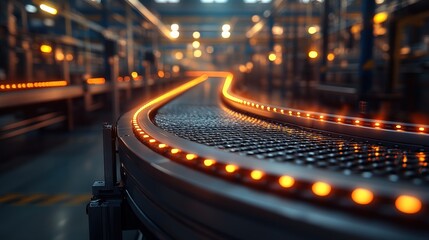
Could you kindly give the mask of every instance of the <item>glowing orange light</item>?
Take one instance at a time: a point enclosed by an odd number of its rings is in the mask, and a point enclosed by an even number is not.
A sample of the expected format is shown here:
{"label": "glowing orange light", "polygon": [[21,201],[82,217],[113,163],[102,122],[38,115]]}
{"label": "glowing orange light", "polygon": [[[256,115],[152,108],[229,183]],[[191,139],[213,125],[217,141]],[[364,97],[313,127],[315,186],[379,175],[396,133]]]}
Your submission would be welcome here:
{"label": "glowing orange light", "polygon": [[[223,88],[222,87],[222,92],[223,96],[231,100],[232,101],[239,103],[242,103],[243,101],[243,100],[236,97],[230,94],[229,91],[230,86],[232,83],[233,76],[232,74],[228,74],[225,80]],[[256,105],[257,108],[260,105]]]}
{"label": "glowing orange light", "polygon": [[400,125],[396,125],[395,128],[399,130],[400,129],[403,127]]}
{"label": "glowing orange light", "polygon": [[309,118],[311,115],[308,113],[305,115]]}
{"label": "glowing orange light", "polygon": [[177,52],[175,53],[175,57],[178,61],[179,60],[183,59],[183,53],[181,52]]}
{"label": "glowing orange light", "polygon": [[64,53],[60,51],[56,51],[55,56],[56,60],[61,61],[63,61],[65,58]]}
{"label": "glowing orange light", "polygon": [[333,61],[335,59],[335,55],[333,53],[329,53],[327,56],[327,60],[329,61]]}
{"label": "glowing orange light", "polygon": [[208,167],[209,167],[215,164],[217,162],[215,160],[211,159],[205,159],[203,162],[204,165]]}
{"label": "glowing orange light", "polygon": [[422,205],[421,201],[417,198],[413,196],[407,195],[401,195],[396,199],[395,204],[396,208],[400,211],[407,214],[414,214],[420,211],[422,206]]}
{"label": "glowing orange light", "polygon": [[173,150],[172,148],[170,152],[173,154],[176,154],[180,152],[180,150],[175,148],[173,148]]}
{"label": "glowing orange light", "polygon": [[357,204],[366,205],[372,202],[374,197],[372,192],[366,189],[361,188],[357,188],[352,192],[351,196],[353,201],[357,203]]}
{"label": "glowing orange light", "polygon": [[386,21],[388,17],[388,13],[386,12],[380,12],[376,14],[375,14],[373,18],[374,23],[378,24],[382,23]]}
{"label": "glowing orange light", "polygon": [[343,120],[341,118],[337,118],[337,122],[341,122]]}
{"label": "glowing orange light", "polygon": [[424,129],[426,128],[420,127],[419,130],[420,131],[422,132],[426,130]]}
{"label": "glowing orange light", "polygon": [[158,147],[159,148],[161,149],[166,147],[168,145],[164,144],[159,144]]}
{"label": "glowing orange light", "polygon": [[417,153],[417,156],[420,162],[424,162],[426,157],[425,153],[424,152],[421,152]]}
{"label": "glowing orange light", "polygon": [[264,174],[262,171],[258,170],[255,170],[251,171],[250,175],[252,179],[257,180],[263,179],[261,178],[265,175]]}
{"label": "glowing orange light", "polygon": [[358,124],[361,122],[359,120],[355,120],[355,123]]}
{"label": "glowing orange light", "polygon": [[324,116],[322,116],[318,117],[322,120],[324,119]]}
{"label": "glowing orange light", "polygon": [[312,190],[315,195],[322,196],[328,196],[331,191],[331,186],[328,184],[324,182],[315,182],[312,186]]}
{"label": "glowing orange light", "polygon": [[72,61],[74,58],[72,54],[68,53],[68,55],[67,53],[65,57],[66,61]]}
{"label": "glowing orange light", "polygon": [[274,61],[278,58],[277,57],[275,53],[270,53],[268,56],[269,61],[273,62]]}
{"label": "glowing orange light", "polygon": [[149,138],[149,135],[145,134],[147,135],[143,135],[143,138]]}
{"label": "glowing orange light", "polygon": [[379,121],[378,123],[377,121],[374,125],[376,126],[374,127],[379,127],[380,125]]}
{"label": "glowing orange light", "polygon": [[151,143],[155,143],[157,141],[154,139],[150,139],[149,142]]}
{"label": "glowing orange light", "polygon": [[138,77],[138,73],[136,72],[132,72],[131,75],[134,79]]}
{"label": "glowing orange light", "polygon": [[52,47],[49,45],[44,44],[40,46],[40,51],[43,53],[51,53],[52,51]]}
{"label": "glowing orange light", "polygon": [[187,160],[192,160],[196,158],[197,156],[194,154],[187,154],[186,157]]}
{"label": "glowing orange light", "polygon": [[238,168],[237,166],[230,164],[226,165],[225,168],[226,172],[230,173],[234,173]]}
{"label": "glowing orange light", "polygon": [[158,76],[159,78],[163,78],[165,75],[164,71],[160,70],[158,72]]}
{"label": "glowing orange light", "polygon": [[282,186],[284,188],[289,188],[293,186],[295,182],[294,178],[286,175],[282,176],[281,176],[278,181],[280,186]]}
{"label": "glowing orange light", "polygon": [[318,52],[313,50],[311,51],[309,51],[308,54],[309,58],[314,59],[318,57]]}
{"label": "glowing orange light", "polygon": [[88,79],[87,80],[87,84],[94,85],[100,85],[105,84],[105,80],[106,82],[105,78],[90,78]]}
{"label": "glowing orange light", "polygon": [[175,64],[172,68],[172,70],[175,74],[176,73],[180,72],[180,66],[176,65]]}

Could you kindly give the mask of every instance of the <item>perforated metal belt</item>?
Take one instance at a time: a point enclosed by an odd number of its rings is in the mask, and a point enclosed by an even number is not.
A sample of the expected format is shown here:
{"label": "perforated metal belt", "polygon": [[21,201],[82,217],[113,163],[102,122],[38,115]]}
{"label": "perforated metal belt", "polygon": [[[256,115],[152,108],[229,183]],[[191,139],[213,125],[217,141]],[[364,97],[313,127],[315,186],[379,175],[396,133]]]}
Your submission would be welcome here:
{"label": "perforated metal belt", "polygon": [[390,143],[382,143],[335,134],[259,119],[230,110],[220,105],[206,102],[202,99],[195,99],[194,95],[186,94],[180,98],[160,108],[155,116],[155,123],[161,128],[182,138],[237,154],[259,159],[263,161],[274,161],[304,165],[310,168],[319,168],[331,171],[339,171],[346,175],[354,174],[367,178],[384,178],[393,182],[403,181],[416,185],[421,185],[429,182],[429,169],[427,159],[428,154],[427,149],[411,146],[397,145]]}

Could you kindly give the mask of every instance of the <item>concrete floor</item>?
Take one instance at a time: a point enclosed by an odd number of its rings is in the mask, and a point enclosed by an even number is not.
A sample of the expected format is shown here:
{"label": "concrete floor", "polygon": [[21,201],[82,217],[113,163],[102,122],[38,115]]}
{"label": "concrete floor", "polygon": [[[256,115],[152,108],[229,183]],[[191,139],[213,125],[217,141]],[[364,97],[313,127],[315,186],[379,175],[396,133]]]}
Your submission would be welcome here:
{"label": "concrete floor", "polygon": [[[12,148],[18,148],[13,155],[9,153],[6,160],[19,163],[0,172],[0,239],[4,240],[35,239],[69,240],[84,239],[89,239],[87,216],[85,210],[91,195],[91,185],[96,180],[102,180],[103,172],[102,139],[102,121],[97,121],[84,127],[79,127],[72,132],[56,131],[51,130],[32,133],[14,140],[0,142],[1,148],[8,148],[8,144],[13,144]],[[136,232],[128,232],[123,239],[135,239]]]}

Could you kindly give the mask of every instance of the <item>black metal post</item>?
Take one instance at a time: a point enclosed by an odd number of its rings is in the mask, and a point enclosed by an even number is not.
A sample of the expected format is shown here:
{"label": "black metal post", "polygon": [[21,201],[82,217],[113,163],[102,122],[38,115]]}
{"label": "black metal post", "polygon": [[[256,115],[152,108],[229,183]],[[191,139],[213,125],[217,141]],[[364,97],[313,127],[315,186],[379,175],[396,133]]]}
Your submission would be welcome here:
{"label": "black metal post", "polygon": [[326,80],[327,60],[328,49],[329,39],[329,20],[330,6],[330,2],[329,0],[325,0],[323,4],[323,10],[321,22],[322,24],[321,28],[322,40],[321,52],[320,56],[321,60],[320,65],[321,63],[320,70],[321,68],[320,75],[320,82],[325,84]]}
{"label": "black metal post", "polygon": [[373,32],[373,19],[375,11],[375,0],[368,0],[366,1],[362,1],[362,5],[361,7],[363,23],[363,28],[361,32],[360,45],[359,74],[359,109],[361,114],[366,114],[368,106],[368,95],[372,85],[372,71],[374,66],[373,55],[373,43],[374,39]]}

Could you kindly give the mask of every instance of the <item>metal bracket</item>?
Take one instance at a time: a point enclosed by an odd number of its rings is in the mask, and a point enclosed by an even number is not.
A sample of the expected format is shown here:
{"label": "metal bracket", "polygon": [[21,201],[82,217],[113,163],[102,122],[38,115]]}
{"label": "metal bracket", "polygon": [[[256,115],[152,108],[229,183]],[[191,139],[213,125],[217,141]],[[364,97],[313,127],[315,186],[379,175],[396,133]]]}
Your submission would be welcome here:
{"label": "metal bracket", "polygon": [[115,129],[112,125],[105,123],[103,126],[103,141],[104,163],[104,181],[95,181],[92,187],[93,198],[87,206],[87,211],[89,222],[89,231],[91,240],[118,240],[122,239],[122,215],[123,195],[122,186],[117,183],[116,168],[116,138]]}

